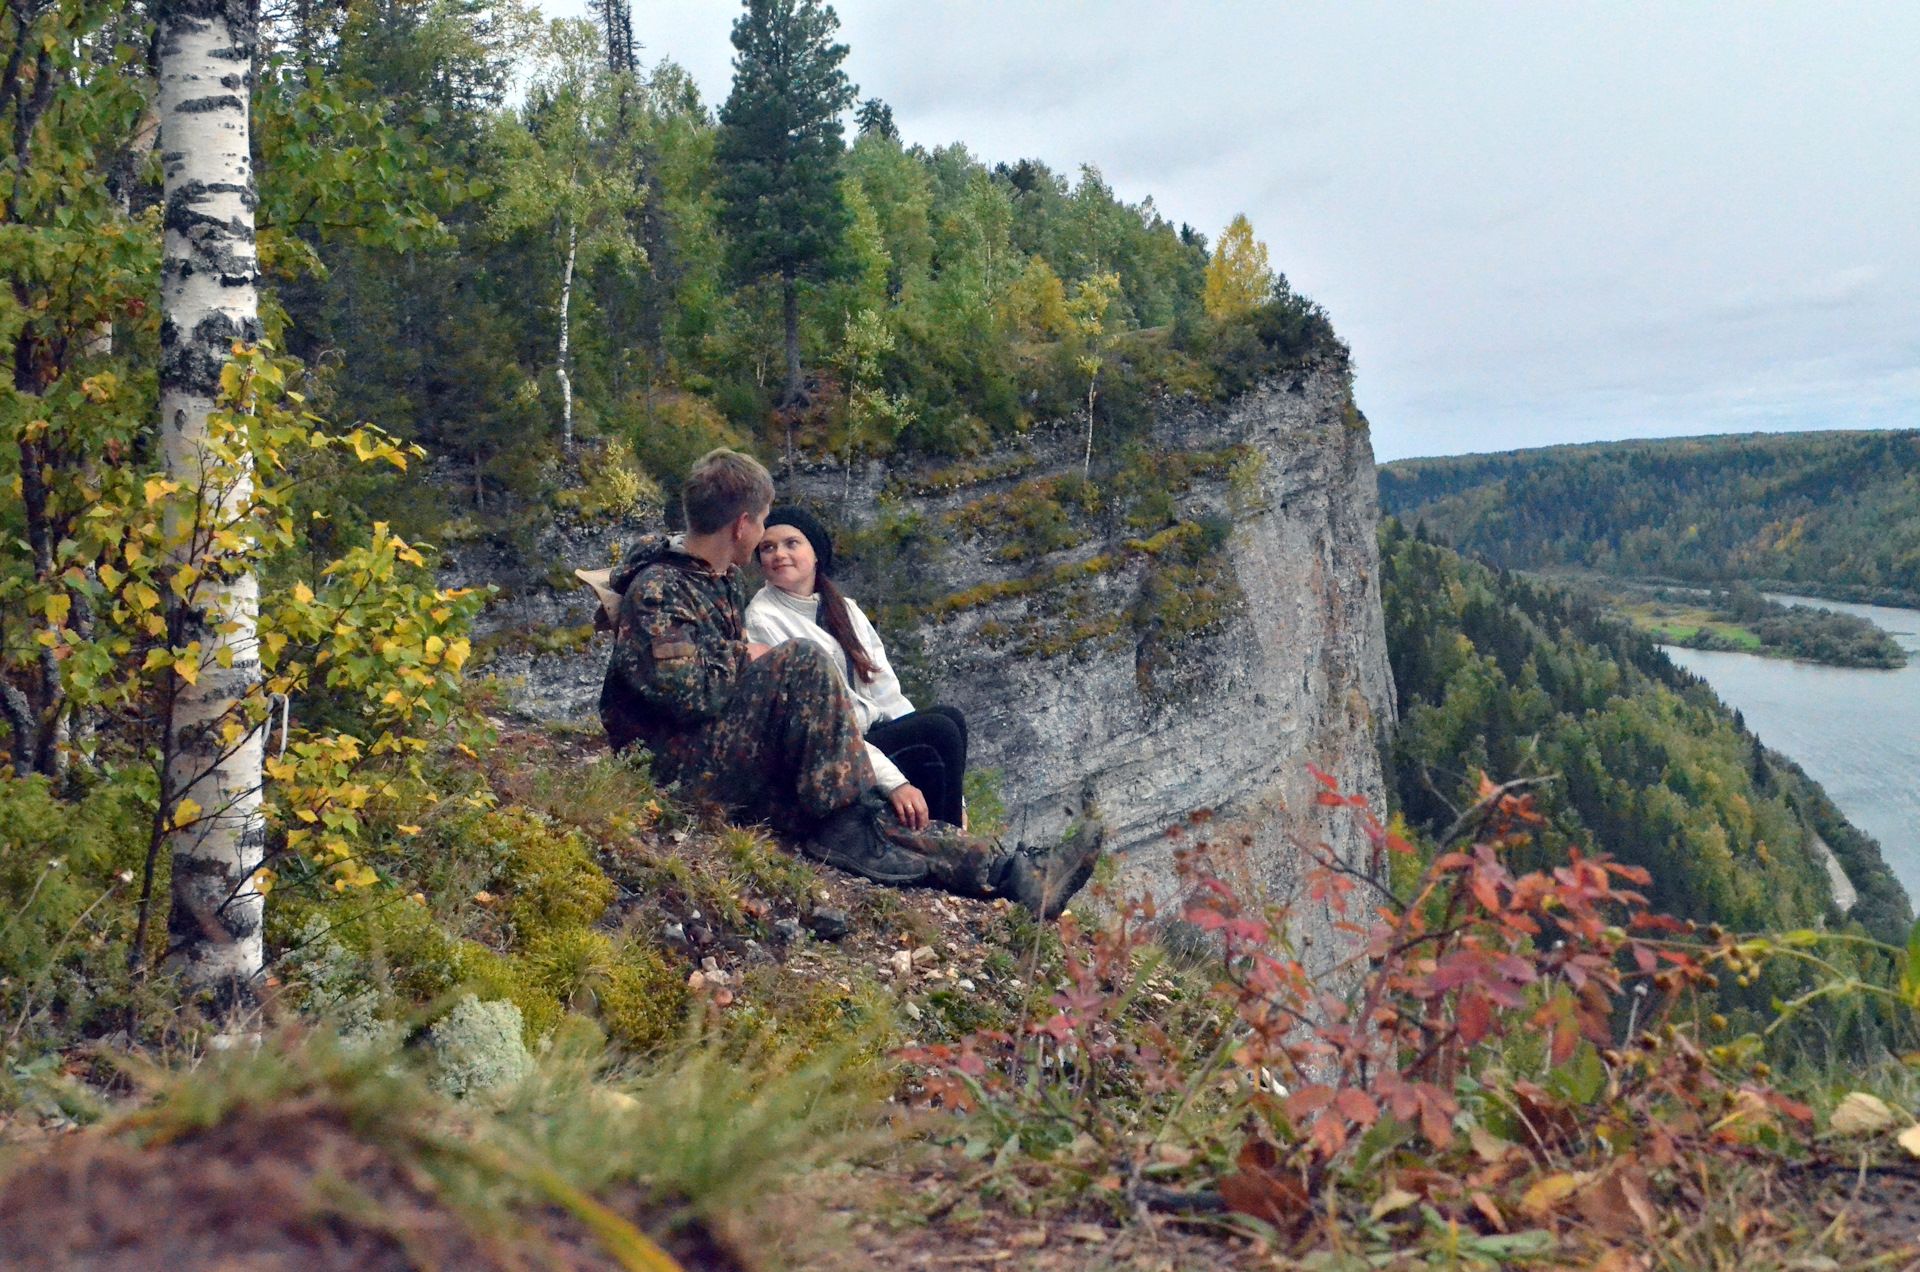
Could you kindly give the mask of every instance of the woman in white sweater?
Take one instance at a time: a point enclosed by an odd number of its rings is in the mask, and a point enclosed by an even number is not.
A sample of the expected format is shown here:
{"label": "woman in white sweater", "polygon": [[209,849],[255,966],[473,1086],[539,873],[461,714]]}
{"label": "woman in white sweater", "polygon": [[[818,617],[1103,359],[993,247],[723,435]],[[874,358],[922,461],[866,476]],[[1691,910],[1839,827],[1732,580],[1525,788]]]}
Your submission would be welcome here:
{"label": "woman in white sweater", "polygon": [[936,706],[921,712],[904,696],[877,631],[856,604],[838,591],[831,578],[834,546],[824,524],[802,508],[778,505],[768,513],[757,563],[768,583],[752,598],[745,615],[746,639],[772,647],[797,638],[822,646],[843,674],[879,785],[903,823],[916,830],[934,819],[965,827],[963,788],[967,743],[966,721],[956,707]]}

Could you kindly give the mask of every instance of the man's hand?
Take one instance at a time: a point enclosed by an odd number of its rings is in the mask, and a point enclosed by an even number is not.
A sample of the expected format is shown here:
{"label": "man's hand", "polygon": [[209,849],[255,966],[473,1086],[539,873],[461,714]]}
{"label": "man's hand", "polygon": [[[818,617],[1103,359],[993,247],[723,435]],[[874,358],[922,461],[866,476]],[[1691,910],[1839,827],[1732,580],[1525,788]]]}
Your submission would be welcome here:
{"label": "man's hand", "polygon": [[747,645],[750,661],[758,660],[770,652],[771,646],[750,642]]}
{"label": "man's hand", "polygon": [[909,783],[895,789],[889,796],[890,803],[900,822],[910,830],[923,829],[930,821],[929,807],[922,792]]}

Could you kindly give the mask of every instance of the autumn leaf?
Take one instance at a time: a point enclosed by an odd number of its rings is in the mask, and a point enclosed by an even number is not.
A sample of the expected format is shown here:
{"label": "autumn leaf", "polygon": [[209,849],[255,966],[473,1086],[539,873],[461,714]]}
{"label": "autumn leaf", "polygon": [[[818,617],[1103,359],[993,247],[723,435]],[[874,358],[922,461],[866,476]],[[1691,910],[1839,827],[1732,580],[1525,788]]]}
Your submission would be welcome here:
{"label": "autumn leaf", "polygon": [[1520,1204],[1521,1210],[1536,1220],[1544,1219],[1555,1207],[1573,1195],[1584,1180],[1582,1175],[1560,1172],[1547,1175],[1531,1185],[1521,1198]]}

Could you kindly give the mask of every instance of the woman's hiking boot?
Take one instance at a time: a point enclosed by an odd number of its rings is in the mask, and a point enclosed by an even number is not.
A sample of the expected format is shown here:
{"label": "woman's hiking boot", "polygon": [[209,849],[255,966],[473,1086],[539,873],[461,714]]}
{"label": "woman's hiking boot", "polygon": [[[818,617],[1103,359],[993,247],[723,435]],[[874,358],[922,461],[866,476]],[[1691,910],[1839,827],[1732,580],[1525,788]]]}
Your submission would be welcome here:
{"label": "woman's hiking boot", "polygon": [[821,824],[804,846],[806,855],[845,871],[889,886],[909,886],[925,882],[930,870],[925,858],[892,844],[883,837],[876,822],[878,808],[866,798],[842,808]]}
{"label": "woman's hiking boot", "polygon": [[1018,903],[1043,920],[1055,920],[1092,875],[1104,841],[1104,823],[1096,819],[1081,820],[1066,838],[1049,850],[1043,852],[1020,845],[1005,864],[998,891]]}

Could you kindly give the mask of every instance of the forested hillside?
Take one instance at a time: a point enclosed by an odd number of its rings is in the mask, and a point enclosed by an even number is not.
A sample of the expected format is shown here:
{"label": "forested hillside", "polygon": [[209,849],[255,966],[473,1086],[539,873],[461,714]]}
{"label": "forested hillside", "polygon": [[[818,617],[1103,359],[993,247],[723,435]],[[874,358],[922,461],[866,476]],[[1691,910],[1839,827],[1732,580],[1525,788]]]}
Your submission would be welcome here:
{"label": "forested hillside", "polygon": [[[472,532],[544,510],[582,479],[558,460],[574,438],[591,449],[586,470],[625,466],[670,488],[690,457],[719,442],[846,461],[896,448],[962,456],[1038,421],[1091,416],[1093,436],[1137,426],[1155,394],[1230,394],[1271,364],[1332,337],[1324,318],[1271,274],[1242,221],[1243,251],[1209,255],[1206,235],[1121,199],[1091,166],[1063,175],[1034,160],[989,162],[955,146],[905,144],[882,101],[860,104],[856,136],[843,137],[841,115],[855,97],[830,26],[807,36],[812,79],[789,155],[747,79],[726,103],[709,102],[671,59],[646,66],[589,21],[534,22],[505,2],[349,6],[343,25],[289,26],[261,120],[270,154],[333,156],[376,139],[394,155],[390,186],[412,200],[404,239],[289,206],[277,231],[295,242],[277,282],[286,345],[304,361],[326,410],[425,444],[443,466],[432,501],[381,504],[422,530]],[[534,71],[522,103],[507,92],[516,66]],[[325,86],[331,113],[310,102],[307,78]]]}
{"label": "forested hillside", "polygon": [[1700,679],[1674,666],[1647,635],[1606,614],[1586,596],[1497,571],[1411,533],[1391,517],[1382,530],[1383,603],[1402,722],[1393,746],[1393,785],[1399,807],[1413,826],[1437,832],[1471,801],[1476,776],[1555,775],[1536,795],[1547,818],[1530,849],[1537,864],[1559,861],[1569,847],[1614,854],[1651,871],[1656,905],[1673,913],[1753,929],[1810,926],[1828,913],[1828,884],[1814,840],[1827,842],[1861,897],[1849,917],[1883,940],[1901,941],[1912,918],[1909,901],[1872,840],[1850,826],[1817,785],[1780,754],[1768,750]]}
{"label": "forested hillside", "polygon": [[1484,455],[1395,461],[1380,469],[1382,510],[1510,569],[1584,568],[1625,577],[1654,577],[1696,583],[1748,582],[1765,589],[1796,591],[1837,599],[1901,605],[1920,604],[1920,434],[1907,431],[1753,435],[1593,444]]}

